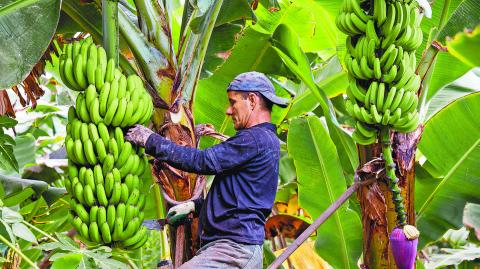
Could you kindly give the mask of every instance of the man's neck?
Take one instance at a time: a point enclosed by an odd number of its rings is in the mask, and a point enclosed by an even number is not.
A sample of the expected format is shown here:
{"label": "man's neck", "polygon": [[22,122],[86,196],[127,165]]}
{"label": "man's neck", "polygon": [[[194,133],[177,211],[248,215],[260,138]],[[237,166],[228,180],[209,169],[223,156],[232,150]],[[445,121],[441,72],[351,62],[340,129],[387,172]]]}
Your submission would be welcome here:
{"label": "man's neck", "polygon": [[250,123],[244,128],[249,128],[256,125],[264,123],[269,123],[271,120],[271,116],[269,112],[264,112],[256,114],[256,117],[251,119]]}

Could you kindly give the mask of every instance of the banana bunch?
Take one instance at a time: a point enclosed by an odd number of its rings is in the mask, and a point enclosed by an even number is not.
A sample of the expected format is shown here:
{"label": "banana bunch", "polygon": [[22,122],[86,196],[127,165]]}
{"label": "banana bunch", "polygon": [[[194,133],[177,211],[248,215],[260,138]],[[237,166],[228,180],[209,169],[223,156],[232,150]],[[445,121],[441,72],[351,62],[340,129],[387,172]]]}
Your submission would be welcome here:
{"label": "banana bunch", "polygon": [[346,42],[347,52],[345,58],[345,65],[349,75],[349,85],[347,92],[346,111],[356,120],[355,127],[352,137],[358,144],[366,145],[374,143],[379,138],[382,149],[382,157],[385,162],[385,179],[392,194],[391,198],[395,207],[397,224],[404,229],[395,228],[392,232],[390,238],[393,255],[398,268],[412,268],[403,265],[406,253],[412,252],[414,258],[419,234],[418,230],[413,226],[407,225],[407,220],[405,208],[395,169],[396,165],[393,159],[390,133],[391,129],[401,132],[410,132],[417,128],[419,118],[417,110],[418,101],[417,92],[421,84],[421,79],[415,72],[416,65],[415,50],[422,42],[423,35],[419,25],[421,18],[416,1],[408,0],[399,1],[393,0],[344,0],[344,6],[336,21],[338,28],[348,35]]}
{"label": "banana bunch", "polygon": [[124,140],[124,129],[138,123],[143,124],[149,122],[153,109],[153,105],[140,77],[132,75],[127,78],[116,66],[113,59],[108,60],[104,49],[95,45],[90,38],[67,44],[59,58],[59,68],[62,79],[69,88],[80,92],[77,97],[75,107],[70,107],[68,114],[67,134],[64,140],[69,161],[68,170],[68,177],[65,181],[65,187],[72,196],[70,218],[72,224],[83,239],[91,242],[110,245],[127,249],[135,249],[140,247],[148,240],[146,227],[142,226],[144,218],[145,195],[139,191],[142,189],[141,175],[149,169],[148,159],[143,150]]}
{"label": "banana bunch", "polygon": [[345,0],[342,10],[336,21],[338,28],[348,35],[346,41],[347,52],[345,58],[345,65],[349,75],[349,83],[346,106],[347,111],[356,121],[355,130],[352,136],[357,143],[365,145],[375,143],[379,127],[389,127],[401,132],[408,132],[414,130],[418,124],[418,113],[416,109],[418,102],[417,92],[421,83],[421,78],[415,73],[416,65],[415,50],[421,44],[423,36],[420,26],[421,17],[416,1],[406,1],[376,0],[371,1]]}

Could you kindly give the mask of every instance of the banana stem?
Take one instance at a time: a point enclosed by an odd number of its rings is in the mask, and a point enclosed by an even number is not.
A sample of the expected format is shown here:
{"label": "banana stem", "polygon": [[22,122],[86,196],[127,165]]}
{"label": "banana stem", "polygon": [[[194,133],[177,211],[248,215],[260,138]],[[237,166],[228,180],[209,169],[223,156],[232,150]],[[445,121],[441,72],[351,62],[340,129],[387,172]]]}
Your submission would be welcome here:
{"label": "banana stem", "polygon": [[25,261],[27,263],[32,267],[38,269],[38,266],[31,260],[20,250],[17,248],[9,241],[4,237],[1,234],[0,236],[0,241],[2,242],[15,252],[21,256]]}
{"label": "banana stem", "polygon": [[102,26],[104,35],[103,36],[103,45],[106,51],[108,58],[114,58],[118,68],[119,58],[119,38],[118,15],[118,1],[102,0]]}
{"label": "banana stem", "polygon": [[397,224],[402,227],[406,224],[406,215],[405,208],[403,202],[403,198],[401,195],[401,191],[398,185],[398,178],[396,177],[395,170],[396,165],[393,160],[392,154],[392,150],[390,136],[390,128],[382,128],[380,131],[380,136],[382,148],[383,158],[385,162],[385,166],[387,182],[389,187],[392,192],[392,196],[393,202],[395,206],[395,210],[397,214]]}

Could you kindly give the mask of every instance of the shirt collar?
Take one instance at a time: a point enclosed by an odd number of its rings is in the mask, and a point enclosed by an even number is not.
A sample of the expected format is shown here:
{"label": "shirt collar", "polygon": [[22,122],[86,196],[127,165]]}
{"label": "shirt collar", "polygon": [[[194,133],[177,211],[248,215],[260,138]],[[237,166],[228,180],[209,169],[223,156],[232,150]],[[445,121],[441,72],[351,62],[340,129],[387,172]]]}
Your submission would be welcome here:
{"label": "shirt collar", "polygon": [[273,124],[269,122],[263,122],[265,123],[261,123],[253,126],[248,129],[255,127],[264,128],[269,129],[275,133],[276,131],[276,125]]}

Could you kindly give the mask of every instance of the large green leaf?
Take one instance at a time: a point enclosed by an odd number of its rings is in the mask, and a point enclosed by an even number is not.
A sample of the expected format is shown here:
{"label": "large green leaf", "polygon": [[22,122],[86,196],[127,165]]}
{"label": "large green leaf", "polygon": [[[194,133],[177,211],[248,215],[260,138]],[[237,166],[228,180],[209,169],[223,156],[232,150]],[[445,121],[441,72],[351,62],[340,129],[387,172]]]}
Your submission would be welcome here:
{"label": "large green leaf", "polygon": [[[334,57],[328,61],[326,65],[317,72],[315,82],[316,80],[318,86],[323,89],[329,98],[334,97],[344,92],[348,86],[348,76],[342,69],[337,57]],[[320,103],[309,89],[297,94],[293,100],[288,112],[285,118],[292,118],[314,110]]]}
{"label": "large green leaf", "polygon": [[0,178],[1,190],[0,197],[3,201],[5,206],[12,206],[17,205],[32,197],[34,194],[37,198],[41,195],[49,205],[53,203],[60,197],[66,194],[66,190],[63,188],[49,187],[49,185],[42,181],[28,179],[24,179],[20,178],[2,175],[0,173]]}
{"label": "large green leaf", "polygon": [[60,0],[7,0],[1,2],[0,11],[0,48],[0,89],[9,88],[23,81],[43,55],[51,40],[56,28],[60,14]]}
{"label": "large green leaf", "polygon": [[429,102],[427,114],[428,119],[441,109],[460,97],[479,91],[480,91],[480,76],[475,73],[475,72],[471,71],[466,74],[452,83],[446,86],[437,92]]}
{"label": "large green leaf", "polygon": [[77,268],[81,260],[82,260],[83,254],[79,253],[71,253],[73,254],[68,254],[61,257],[55,260],[52,264],[52,265],[51,269],[73,269]]}
{"label": "large green leaf", "polygon": [[448,21],[440,31],[436,39],[443,43],[446,37],[451,37],[458,33],[463,31],[465,28],[472,29],[479,24],[480,16],[480,6],[477,0],[463,0],[458,6],[452,14]]}
{"label": "large green leaf", "polygon": [[358,159],[355,144],[351,138],[342,128],[339,124],[332,104],[327,95],[325,90],[316,83],[313,76],[308,59],[300,47],[298,39],[294,31],[284,24],[280,24],[276,29],[272,37],[272,41],[275,50],[283,60],[285,64],[297,78],[303,82],[313,94],[317,100],[327,121],[329,130],[339,153],[341,162],[347,173],[353,174],[354,169],[358,166]]}
{"label": "large green leaf", "polygon": [[[217,131],[231,136],[234,132],[233,126],[231,122],[231,118],[226,116],[225,113],[227,106],[227,96],[226,89],[229,83],[240,73],[254,70],[268,74],[278,74],[283,75],[287,74],[281,60],[273,50],[269,41],[270,35],[266,34],[260,33],[248,27],[227,60],[214,75],[206,79],[200,80],[198,89],[195,94],[194,113],[196,122],[201,123],[210,123],[214,125]],[[215,142],[210,140],[206,143],[201,146],[208,146]]]}
{"label": "large green leaf", "polygon": [[226,60],[230,56],[231,52],[235,45],[238,37],[243,29],[243,24],[239,22],[238,23],[232,22],[233,23],[228,23],[215,27],[209,42],[207,51],[205,57],[205,62],[203,66],[202,71],[201,78],[205,78],[213,74]]}
{"label": "large green leaf", "polygon": [[417,173],[415,201],[417,213],[417,223],[422,234],[421,239],[421,245],[436,239],[449,228],[459,228],[462,224],[462,213],[466,202],[480,202],[478,191],[480,187],[480,167],[477,162],[480,157],[480,108],[480,93],[473,93],[457,100],[436,114],[426,123],[422,138],[419,144],[419,148],[429,164],[437,171],[438,175],[435,179],[424,171]]}
{"label": "large green leaf", "polygon": [[[305,119],[301,118],[294,119],[290,125],[287,142],[288,150],[294,161],[297,173],[299,204],[315,219],[337,199],[346,189],[346,183],[335,146],[330,138],[326,129],[319,118],[315,116],[310,116]],[[343,204],[318,230],[317,234],[316,249],[322,257],[335,268],[357,268],[356,264],[361,252],[361,223],[358,215]]]}
{"label": "large green leaf", "polygon": [[[15,137],[15,145],[13,148],[13,153],[18,163],[18,167],[19,171],[13,167],[10,167],[5,169],[0,168],[0,173],[7,175],[12,175],[19,176],[23,171],[24,166],[31,163],[35,163],[35,139],[32,135],[28,133],[24,135],[19,135]],[[1,139],[2,134],[0,138]]]}
{"label": "large green leaf", "polygon": [[[422,55],[422,50],[426,48],[430,32],[435,35],[444,28],[438,29],[441,18],[443,13],[444,5],[449,5],[446,8],[444,26],[453,29],[450,25],[454,24],[453,22],[460,20],[462,21],[466,18],[471,18],[472,21],[466,24],[469,25],[476,20],[475,26],[478,22],[478,19],[474,19],[475,15],[478,11],[478,8],[474,8],[476,0],[436,0],[432,6],[432,18],[430,19],[424,18],[421,24],[424,40],[419,49],[417,49],[417,58],[420,59]],[[437,91],[466,73],[470,68],[469,66],[463,63],[448,53],[444,52],[439,52],[437,56],[428,90],[427,98],[430,99]],[[443,42],[445,38],[445,33],[449,33],[451,31],[441,31],[439,37],[441,42]],[[466,26],[465,24],[458,24],[453,28],[462,30]],[[452,35],[460,31],[458,30],[451,33]],[[461,10],[461,12],[456,11]]]}
{"label": "large green leaf", "polygon": [[284,0],[280,1],[280,10],[272,13],[265,7],[260,4],[255,12],[259,18],[268,17],[272,19],[266,20],[261,20],[253,27],[260,32],[273,33],[279,24],[286,24],[296,31],[299,36],[301,48],[306,52],[314,52],[322,50],[328,50],[328,55],[334,55],[337,44],[342,43],[344,39],[344,35],[339,32],[335,25],[334,21],[336,14],[336,10],[328,9],[328,6],[335,2],[338,7],[342,1],[322,1],[304,0],[290,1]]}
{"label": "large green leaf", "polygon": [[472,31],[467,31],[458,33],[450,40],[446,41],[448,52],[457,58],[464,63],[471,67],[475,67],[480,66],[480,55],[478,54],[478,50],[480,46],[480,24]]}

